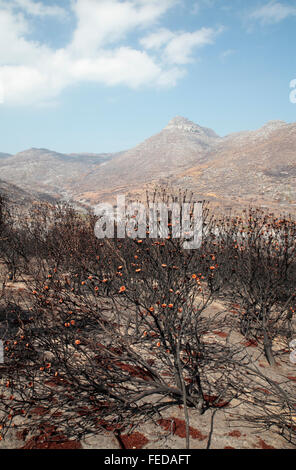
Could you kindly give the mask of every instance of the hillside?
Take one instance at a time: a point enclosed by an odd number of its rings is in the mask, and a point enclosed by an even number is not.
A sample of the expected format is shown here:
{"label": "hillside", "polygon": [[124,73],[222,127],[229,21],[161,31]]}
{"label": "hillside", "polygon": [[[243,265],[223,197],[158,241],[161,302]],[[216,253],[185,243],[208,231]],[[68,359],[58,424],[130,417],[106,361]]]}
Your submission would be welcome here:
{"label": "hillside", "polygon": [[162,130],[128,151],[111,154],[103,154],[81,153],[63,154],[44,149],[30,149],[11,156],[0,154],[0,170],[1,178],[22,188],[41,192],[89,204],[94,204],[102,200],[113,200],[116,194],[128,194],[138,198],[145,190],[161,183],[169,186],[192,190],[201,197],[212,201],[214,205],[226,208],[251,204],[292,211],[296,211],[296,123],[286,123],[282,121],[270,121],[258,130],[240,132],[221,137],[212,130],[194,123],[185,118],[177,116]]}
{"label": "hillside", "polygon": [[18,205],[19,206],[29,206],[34,201],[40,201],[55,202],[56,198],[48,194],[31,191],[27,191],[13,184],[7,182],[0,179],[0,193],[9,203]]}
{"label": "hillside", "polygon": [[279,206],[286,210],[295,210],[296,204],[296,124],[287,124],[280,121],[272,121],[256,131],[233,134],[223,138],[208,156],[207,164],[203,166],[197,165],[178,175],[171,183],[190,189],[210,197],[217,202],[224,200],[226,205],[251,203],[273,207]]}
{"label": "hillside", "polygon": [[45,149],[32,148],[0,160],[0,170],[1,178],[9,182],[17,184],[25,189],[32,188],[39,191],[51,194],[66,195],[68,186],[71,188],[72,182],[77,181],[92,172],[94,167],[98,166],[112,158],[113,154],[64,154]]}

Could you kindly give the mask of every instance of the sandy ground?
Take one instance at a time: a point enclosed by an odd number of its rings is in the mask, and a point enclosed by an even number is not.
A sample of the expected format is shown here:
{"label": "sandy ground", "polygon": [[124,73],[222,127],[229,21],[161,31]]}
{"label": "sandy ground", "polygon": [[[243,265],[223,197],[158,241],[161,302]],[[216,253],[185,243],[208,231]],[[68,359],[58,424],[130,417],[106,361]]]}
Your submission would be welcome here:
{"label": "sandy ground", "polygon": [[[243,404],[233,402],[230,407],[215,410],[214,415],[212,410],[207,411],[203,416],[194,410],[190,410],[190,448],[197,449],[291,449],[296,446],[286,441],[279,433],[277,429],[273,428],[264,431],[253,428],[240,417],[246,412]],[[133,430],[131,434],[123,434],[120,441],[112,432],[89,436],[79,442],[74,441],[61,443],[55,447],[60,448],[107,449],[133,448],[154,449],[185,449],[185,431],[184,412],[181,406],[175,406],[163,413],[161,418],[156,418],[155,422],[144,424]],[[289,352],[286,345],[281,342],[275,342],[277,367],[271,368],[256,346],[246,346],[251,355],[258,356],[257,365],[264,373],[274,380],[281,381],[283,377],[291,381],[291,385],[295,388],[296,396],[296,366],[289,361]],[[49,448],[46,443],[32,444],[32,434],[24,436],[12,429],[0,443],[0,449],[39,448]],[[224,307],[221,301],[211,304],[211,314],[221,311]],[[242,342],[246,340],[238,333],[231,333],[231,340]],[[11,288],[17,290],[26,287],[16,282]],[[226,341],[225,335],[215,335],[219,341]]]}

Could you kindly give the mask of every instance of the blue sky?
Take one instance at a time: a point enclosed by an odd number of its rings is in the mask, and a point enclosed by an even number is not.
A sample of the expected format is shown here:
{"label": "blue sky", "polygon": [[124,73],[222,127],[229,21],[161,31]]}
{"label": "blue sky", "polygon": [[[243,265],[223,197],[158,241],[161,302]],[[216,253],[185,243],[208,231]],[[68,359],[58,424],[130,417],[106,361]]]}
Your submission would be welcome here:
{"label": "blue sky", "polygon": [[181,115],[201,125],[212,128],[220,135],[247,129],[256,129],[269,120],[279,119],[289,122],[296,122],[296,104],[290,101],[291,83],[296,77],[296,0],[173,0],[0,0],[0,152],[14,153],[32,147],[41,147],[63,152],[113,152],[128,149],[161,130],[172,117]]}

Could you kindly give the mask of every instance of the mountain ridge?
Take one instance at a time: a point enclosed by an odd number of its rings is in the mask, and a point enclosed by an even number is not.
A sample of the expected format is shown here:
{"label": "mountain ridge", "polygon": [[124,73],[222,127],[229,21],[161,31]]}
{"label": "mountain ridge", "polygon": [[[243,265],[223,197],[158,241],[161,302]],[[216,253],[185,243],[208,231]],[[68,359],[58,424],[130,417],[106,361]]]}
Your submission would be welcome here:
{"label": "mountain ridge", "polygon": [[292,208],[296,203],[296,123],[288,123],[278,120],[269,121],[258,129],[233,133],[221,137],[213,130],[199,125],[182,116],[174,116],[163,129],[132,148],[122,152],[101,154],[81,153],[64,154],[46,149],[32,148],[14,155],[0,158],[0,174],[2,179],[16,184],[25,189],[32,188],[39,191],[65,195],[83,203],[94,204],[103,200],[113,199],[117,193],[126,194],[141,195],[144,190],[160,183],[193,190],[203,197],[208,197],[215,203],[239,204],[256,203],[269,206],[280,204]]}

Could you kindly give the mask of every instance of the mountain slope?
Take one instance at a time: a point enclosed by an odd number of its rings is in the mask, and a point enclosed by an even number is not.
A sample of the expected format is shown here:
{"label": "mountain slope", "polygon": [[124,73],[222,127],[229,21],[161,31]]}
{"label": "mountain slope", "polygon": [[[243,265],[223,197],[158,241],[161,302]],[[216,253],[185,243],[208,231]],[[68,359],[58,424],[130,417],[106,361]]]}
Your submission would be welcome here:
{"label": "mountain slope", "polygon": [[258,130],[240,132],[220,137],[212,130],[198,125],[182,117],[177,116],[161,131],[130,150],[114,154],[74,154],[66,155],[44,149],[31,149],[13,156],[0,159],[0,177],[23,188],[57,195],[83,203],[94,204],[104,200],[113,200],[117,193],[140,197],[145,190],[164,183],[176,188],[192,190],[201,198],[210,199],[215,204],[222,206],[230,206],[252,204],[296,210],[296,123],[286,123],[282,121],[270,121]]}
{"label": "mountain slope", "polygon": [[98,166],[112,158],[114,154],[73,154],[69,155],[56,152],[46,149],[39,149],[33,148],[0,160],[0,170],[1,178],[12,183],[15,183],[25,188],[33,188],[40,191],[57,194],[63,194],[72,185],[72,181],[78,180]]}
{"label": "mountain slope", "polygon": [[0,159],[5,159],[11,156],[11,154],[5,153],[1,153],[0,151]]}
{"label": "mountain slope", "polygon": [[33,201],[40,201],[52,203],[56,202],[56,199],[48,194],[40,193],[32,191],[27,191],[15,185],[1,179],[0,180],[0,194],[10,203],[20,206],[30,206]]}
{"label": "mountain slope", "polygon": [[219,142],[214,151],[208,154],[208,163],[204,166],[196,165],[175,177],[174,184],[187,187],[204,195],[211,195],[217,202],[223,200],[233,201],[271,206],[280,204],[292,207],[296,202],[296,123],[288,124],[281,121],[271,121],[258,130],[233,134],[225,137]]}
{"label": "mountain slope", "polygon": [[99,194],[112,188],[118,191],[125,190],[129,187],[136,186],[140,184],[146,183],[157,178],[164,178],[169,175],[173,175],[195,164],[204,162],[207,158],[208,151],[209,153],[221,139],[214,131],[200,126],[182,117],[176,117],[170,121],[168,125],[159,133],[147,139],[132,149],[105,163],[98,168],[91,174],[87,175],[87,179],[81,179],[78,187],[74,189],[83,192],[97,192]]}

